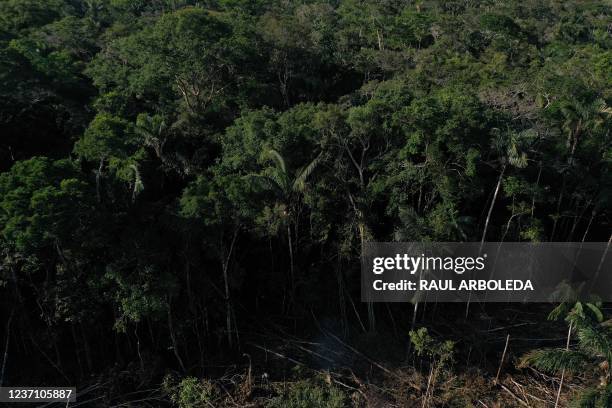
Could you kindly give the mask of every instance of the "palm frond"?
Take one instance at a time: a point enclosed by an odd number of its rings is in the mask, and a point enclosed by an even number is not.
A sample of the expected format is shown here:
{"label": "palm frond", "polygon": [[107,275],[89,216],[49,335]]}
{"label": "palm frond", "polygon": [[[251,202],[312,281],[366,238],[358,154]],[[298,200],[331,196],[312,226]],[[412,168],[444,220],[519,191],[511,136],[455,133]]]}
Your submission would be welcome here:
{"label": "palm frond", "polygon": [[272,160],[276,165],[283,173],[287,172],[286,168],[286,164],[284,159],[280,153],[274,149],[270,148],[265,150],[263,154],[265,158]]}
{"label": "palm frond", "polygon": [[264,183],[266,187],[274,190],[280,196],[286,193],[283,188],[283,184],[282,180],[279,180],[278,176],[265,174],[251,174],[247,175]]}
{"label": "palm frond", "polygon": [[599,407],[608,407],[612,406],[612,384],[608,384],[600,393],[600,394],[599,398],[597,402],[599,405]]}
{"label": "palm frond", "polygon": [[604,319],[603,313],[602,312],[598,306],[592,303],[586,303],[586,305],[595,318],[597,322],[601,323]]}
{"label": "palm frond", "polygon": [[135,200],[138,194],[144,190],[144,184],[141,177],[139,169],[136,165],[133,164],[129,166],[132,170],[134,175],[133,186],[132,197],[132,201],[136,201]]}
{"label": "palm frond", "polygon": [[588,388],[577,396],[577,398],[572,402],[571,406],[574,408],[596,408],[596,403],[600,396],[598,390],[593,388]]}
{"label": "palm frond", "polygon": [[562,302],[551,311],[548,316],[548,320],[558,320],[566,316],[570,309],[570,304],[567,302]]}
{"label": "palm frond", "polygon": [[595,326],[588,324],[584,324],[577,327],[576,333],[579,340],[579,347],[586,352],[593,354],[602,356],[607,360],[609,364],[612,364],[612,339],[609,333],[606,332],[604,327],[599,325]]}
{"label": "palm frond", "polygon": [[270,172],[269,177],[271,179],[278,185],[284,196],[289,195],[290,191],[290,185],[291,187],[289,176],[287,173],[277,170]]}
{"label": "palm frond", "polygon": [[612,406],[612,384],[608,384],[605,388],[588,388],[579,394],[575,400],[571,404],[571,408],[607,408]]}
{"label": "palm frond", "polygon": [[322,153],[321,153],[316,157],[306,166],[302,169],[298,171],[297,175],[293,183],[292,188],[293,191],[303,191],[305,187],[305,182],[308,177],[312,174],[318,165],[322,158]]}
{"label": "palm frond", "polygon": [[563,370],[571,372],[576,372],[582,369],[589,360],[589,356],[582,352],[557,348],[544,349],[534,350],[526,354],[521,358],[519,366],[523,367],[530,366],[549,373],[559,373]]}

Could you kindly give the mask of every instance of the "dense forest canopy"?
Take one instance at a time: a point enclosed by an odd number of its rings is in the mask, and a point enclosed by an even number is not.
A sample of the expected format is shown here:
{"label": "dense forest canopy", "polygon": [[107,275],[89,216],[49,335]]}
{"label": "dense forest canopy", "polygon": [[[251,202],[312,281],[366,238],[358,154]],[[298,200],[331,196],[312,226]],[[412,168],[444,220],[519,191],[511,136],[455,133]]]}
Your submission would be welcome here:
{"label": "dense forest canopy", "polygon": [[[309,337],[320,323],[346,342],[400,328],[399,341],[408,344],[413,305],[368,305],[359,301],[360,245],[370,241],[609,241],[612,224],[612,6],[604,0],[311,1],[241,0],[0,0],[0,310],[2,318],[3,384],[90,384],[92,376],[114,376],[129,370],[131,389],[159,381],[167,371],[199,377],[215,377],[222,364],[250,365],[242,353],[255,356],[250,340],[266,328]],[[318,395],[331,406],[342,399],[335,388]],[[419,349],[439,363],[448,355],[428,353]]]}

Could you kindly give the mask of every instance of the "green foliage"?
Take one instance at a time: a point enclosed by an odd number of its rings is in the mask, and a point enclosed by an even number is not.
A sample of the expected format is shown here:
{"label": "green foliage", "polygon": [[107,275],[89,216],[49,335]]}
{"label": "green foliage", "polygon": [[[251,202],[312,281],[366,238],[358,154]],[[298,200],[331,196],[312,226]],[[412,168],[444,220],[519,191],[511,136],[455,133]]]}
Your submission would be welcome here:
{"label": "green foliage", "polygon": [[455,342],[448,340],[441,342],[434,339],[428,332],[427,328],[422,327],[416,330],[411,330],[409,334],[411,342],[415,349],[416,353],[420,356],[424,356],[432,358],[436,360],[441,364],[445,364],[452,361],[454,352]]}
{"label": "green foliage", "polygon": [[[93,60],[88,71],[97,86],[105,92],[117,89],[125,96],[147,101],[161,110],[172,112],[173,108],[168,109],[167,104],[182,103],[189,113],[202,113],[208,108],[219,103],[234,68],[232,64],[233,52],[238,51],[230,46],[231,29],[228,25],[208,12],[198,8],[186,8],[172,13],[165,14],[153,24],[136,33],[115,40]],[[122,63],[126,59],[130,59],[130,67]]]}
{"label": "green foliage", "polygon": [[88,19],[82,19],[72,16],[68,16],[62,19],[46,25],[24,37],[11,40],[8,45],[8,49],[14,51],[27,60],[38,76],[45,78],[55,86],[69,89],[75,92],[77,87],[81,85],[81,76],[86,64],[82,57],[90,58],[97,50],[95,40],[98,29],[93,21]]}
{"label": "green foliage", "polygon": [[265,406],[271,408],[307,408],[311,407],[332,408],[341,408],[346,406],[346,398],[342,392],[334,386],[317,384],[317,382],[305,380],[290,384],[287,390],[281,395],[273,399]]}
{"label": "green foliage", "polygon": [[2,240],[20,251],[36,250],[46,246],[53,246],[72,239],[72,233],[83,225],[91,200],[91,191],[82,179],[73,163],[67,160],[53,161],[46,158],[35,158],[16,163],[10,171],[0,175],[0,220]]}
{"label": "green foliage", "polygon": [[513,19],[507,16],[498,14],[487,13],[480,17],[480,26],[485,30],[510,36],[518,36],[521,34],[521,30],[519,26],[513,21]]}
{"label": "green foliage", "polygon": [[455,346],[455,342],[449,340],[443,341],[439,341],[433,338],[428,332],[427,328],[422,327],[417,330],[411,330],[409,333],[411,343],[418,356],[429,359],[430,369],[427,387],[423,396],[424,406],[433,396],[433,391],[440,376],[448,374],[448,370],[454,359]]}
{"label": "green foliage", "polygon": [[[138,141],[135,134],[133,125],[122,119],[103,112],[98,114],[92,121],[81,139],[75,143],[74,151],[81,157],[98,165],[97,178],[101,176],[103,170],[106,164],[117,179],[130,184],[132,193],[132,202],[136,199],[137,195],[144,190],[144,184],[139,167],[139,162],[144,158],[144,152],[138,145]],[[100,181],[98,179],[98,195]],[[142,132],[142,126],[138,129]],[[142,144],[147,145],[146,141]]]}
{"label": "green foliage", "polygon": [[175,384],[171,376],[166,376],[162,385],[169,395],[172,402],[180,408],[196,408],[208,405],[212,405],[217,397],[219,392],[214,384],[204,379],[198,379],[194,377],[185,377]]}
{"label": "green foliage", "polygon": [[15,33],[19,32],[20,30],[31,29],[42,26],[60,18],[68,13],[71,9],[68,3],[63,0],[7,0],[0,3],[0,26],[9,31]]}
{"label": "green foliage", "polygon": [[123,119],[115,117],[106,113],[99,113],[92,121],[82,137],[75,145],[75,152],[80,156],[91,161],[123,159],[129,155],[127,152],[133,144],[133,137],[131,125]]}
{"label": "green foliage", "polygon": [[137,323],[147,317],[161,318],[168,309],[168,304],[165,298],[171,286],[171,280],[152,265],[147,265],[133,273],[126,276],[118,267],[120,265],[109,265],[104,276],[105,284],[114,288],[112,299],[116,302],[119,314],[115,322],[114,329],[125,333],[130,323]]}

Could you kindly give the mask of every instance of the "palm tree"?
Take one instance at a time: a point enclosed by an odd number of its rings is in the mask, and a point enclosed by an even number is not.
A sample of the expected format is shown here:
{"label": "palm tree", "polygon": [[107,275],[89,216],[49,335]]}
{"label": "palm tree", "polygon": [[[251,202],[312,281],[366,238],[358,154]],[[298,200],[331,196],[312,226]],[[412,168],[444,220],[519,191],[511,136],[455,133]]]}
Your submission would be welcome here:
{"label": "palm tree", "polygon": [[553,241],[556,232],[561,206],[566,188],[567,171],[573,166],[577,147],[585,132],[594,131],[605,125],[612,111],[603,100],[598,99],[590,103],[582,103],[578,101],[565,102],[561,107],[560,111],[563,117],[561,126],[563,131],[567,133],[566,147],[569,152],[567,163],[567,167],[563,170],[562,184],[558,199],[550,240]]}
{"label": "palm tree", "polygon": [[[479,252],[482,252],[486,237],[492,213],[502,186],[503,180],[509,165],[518,168],[525,168],[529,162],[524,148],[528,141],[536,136],[536,132],[530,129],[518,133],[513,131],[509,131],[505,133],[498,132],[492,143],[493,150],[499,155],[499,159],[494,162],[498,167],[499,172],[496,184],[486,217],[480,245]],[[466,303],[465,316],[467,318],[469,314],[469,310],[471,302],[471,292]]]}
{"label": "palm tree", "polygon": [[527,166],[527,156],[525,152],[520,150],[526,139],[534,137],[534,130],[527,130],[519,133],[511,132],[504,134],[500,134],[493,141],[493,148],[500,155],[499,162],[499,174],[491,203],[486,218],[481,241],[481,248],[485,240],[492,212],[498,196],[506,170],[509,165],[519,168],[523,168]]}
{"label": "palm tree", "polygon": [[[610,368],[612,364],[612,320],[604,321],[604,317],[599,304],[578,302],[572,304],[565,302],[556,307],[549,315],[549,320],[555,320],[565,316],[565,320],[569,325],[566,348],[552,348],[540,349],[529,352],[521,358],[520,366],[530,366],[548,372],[562,375],[555,403],[556,408],[559,404],[561,391],[566,373],[582,372],[589,364],[593,364],[603,372],[598,386],[588,388],[582,392],[574,402],[574,406],[582,408],[603,408],[612,406],[612,385],[610,381]],[[570,349],[570,340],[573,334],[578,340],[576,349]]]}
{"label": "palm tree", "polygon": [[135,130],[137,134],[141,137],[143,145],[153,148],[157,157],[164,162],[164,157],[163,150],[168,137],[168,127],[166,122],[162,116],[156,115],[151,116],[147,114],[140,114],[137,118]]}
{"label": "palm tree", "polygon": [[273,166],[265,169],[263,174],[257,174],[256,176],[261,178],[276,195],[277,206],[280,210],[282,223],[285,225],[286,229],[290,262],[290,270],[291,288],[293,293],[295,283],[294,268],[294,254],[292,232],[292,225],[294,229],[297,222],[297,211],[296,207],[300,197],[306,189],[306,180],[313,172],[322,158],[322,152],[304,167],[292,172],[287,169],[286,161],[280,153],[272,148],[264,150],[263,155],[264,160],[272,162]]}

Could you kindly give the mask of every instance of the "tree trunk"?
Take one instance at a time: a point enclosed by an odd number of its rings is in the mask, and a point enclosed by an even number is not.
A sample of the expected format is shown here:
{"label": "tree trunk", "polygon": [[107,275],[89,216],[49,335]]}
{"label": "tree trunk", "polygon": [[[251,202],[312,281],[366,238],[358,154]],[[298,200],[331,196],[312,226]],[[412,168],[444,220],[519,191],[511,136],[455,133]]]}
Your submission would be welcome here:
{"label": "tree trunk", "polygon": [[[568,140],[568,148],[571,144],[571,149],[570,154],[568,160],[568,170],[572,168],[575,153],[578,141],[578,137],[580,132],[581,126],[581,121],[579,121],[574,132],[570,133],[570,136]],[[553,241],[557,226],[558,221],[560,214],[561,205],[565,191],[566,185],[566,180],[567,172],[564,172],[563,174],[561,190],[559,196],[557,204],[556,212],[554,220],[551,234],[550,241]],[[573,143],[570,143],[573,137]]]}
{"label": "tree trunk", "polygon": [[585,242],[587,236],[593,221],[596,215],[596,210],[595,207],[592,211],[591,216],[588,223],[582,238],[581,242]]}
{"label": "tree trunk", "polygon": [[[564,381],[565,369],[563,369],[562,372],[560,380],[559,387],[556,397],[554,408],[557,408],[558,406],[561,393]],[[567,338],[566,346],[565,351],[569,350],[569,347],[572,329],[572,323],[570,322]]]}
{"label": "tree trunk", "polygon": [[[531,217],[533,220],[534,215],[535,205],[536,196],[536,192],[535,189],[532,197],[531,210]],[[542,161],[540,161],[538,175],[536,181],[536,189],[539,185],[542,171]]]}
{"label": "tree trunk", "polygon": [[78,345],[79,343],[76,333],[75,325],[71,323],[71,332],[74,343],[74,352],[79,370],[79,378],[84,378],[85,376],[85,370],[84,370]]}
{"label": "tree trunk", "polygon": [[509,342],[510,336],[510,334],[507,334],[505,345],[500,362],[497,372],[494,382],[494,385],[498,383],[501,372],[505,358]]}
{"label": "tree trunk", "polygon": [[487,215],[485,222],[483,233],[481,241],[481,250],[485,240],[491,215],[502,183],[503,178],[506,168],[506,163],[502,167],[496,186],[492,200]]}
{"label": "tree trunk", "polygon": [[101,158],[100,161],[98,169],[96,172],[96,192],[97,202],[100,203],[101,201],[101,194],[100,190],[101,178],[104,162],[104,158]]}
{"label": "tree trunk", "polygon": [[[415,327],[418,314],[419,303],[417,299],[413,305],[413,310],[410,331],[414,330]],[[410,357],[410,355],[412,351],[412,342],[408,340],[408,346],[406,352],[406,360],[407,362]]]}
{"label": "tree trunk", "polygon": [[[368,328],[370,332],[375,332],[376,328],[375,312],[374,307],[374,303],[370,301],[367,302],[368,322]],[[358,225],[360,238],[361,248],[360,247],[361,256],[363,256],[363,251],[364,245],[366,241],[366,226],[362,219],[360,220]],[[359,217],[361,218],[361,214]]]}
{"label": "tree trunk", "polygon": [[0,386],[4,385],[4,381],[6,369],[6,364],[8,359],[9,349],[10,338],[11,332],[10,333],[11,325],[14,313],[14,308],[12,310],[7,323],[6,338],[5,346],[4,351],[1,370],[0,373]]}
{"label": "tree trunk", "polygon": [[[503,178],[506,168],[506,164],[504,164],[501,169],[494,192],[488,212],[486,218],[480,245],[479,254],[481,253],[485,240],[491,216],[497,197],[499,193]],[[465,316],[467,318],[469,314],[470,303],[471,297],[471,292],[466,303]]]}
{"label": "tree trunk", "polygon": [[599,263],[595,273],[592,279],[591,288],[591,292],[593,289],[594,285],[596,285],[600,275],[603,264],[608,253],[610,247],[612,243],[612,234],[611,234],[607,243],[606,247],[602,256]]}
{"label": "tree trunk", "polygon": [[377,36],[378,46],[379,50],[382,51],[384,46],[383,45],[383,39],[379,29],[377,29],[376,32]]}
{"label": "tree trunk", "polygon": [[592,200],[588,200],[588,201],[578,216],[577,212],[578,208],[578,204],[576,204],[576,215],[572,224],[572,227],[567,238],[567,242],[572,242],[575,231],[579,223],[582,219],[587,210],[590,206],[592,202]]}
{"label": "tree trunk", "polygon": [[341,259],[339,252],[338,255],[338,259],[336,269],[336,273],[338,288],[338,293],[339,309],[342,328],[343,336],[347,337],[349,333],[349,326],[347,313],[346,308],[346,300],[344,296],[345,290],[344,282],[342,274]]}
{"label": "tree trunk", "polygon": [[228,252],[228,254],[224,261],[223,266],[224,289],[226,312],[226,327],[228,343],[231,348],[233,344],[232,339],[232,313],[230,293],[229,284],[229,266],[238,234],[239,230],[238,226],[233,233],[232,240]]}
{"label": "tree trunk", "polygon": [[93,372],[94,367],[93,366],[93,361],[89,344],[86,334],[86,332],[84,329],[82,321],[80,324],[80,328],[82,339],[83,339],[85,356],[87,365],[88,368],[90,373]]}
{"label": "tree trunk", "polygon": [[289,250],[290,266],[290,271],[291,293],[292,298],[294,295],[295,284],[294,269],[294,260],[293,247],[291,230],[289,222],[287,224],[288,250]]}
{"label": "tree trunk", "polygon": [[557,203],[555,216],[551,233],[550,240],[552,242],[554,238],[556,232],[558,220],[559,220],[561,205],[563,198],[565,190],[566,184],[566,174],[564,174],[562,180],[561,190],[559,194],[559,197]]}
{"label": "tree trunk", "polygon": [[175,357],[176,357],[182,371],[184,374],[186,371],[185,366],[179,352],[175,334],[174,332],[172,316],[171,305],[171,299],[169,299],[168,310],[168,324],[172,346]]}

